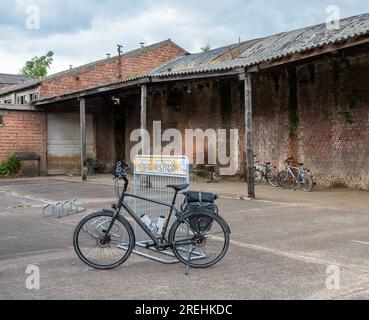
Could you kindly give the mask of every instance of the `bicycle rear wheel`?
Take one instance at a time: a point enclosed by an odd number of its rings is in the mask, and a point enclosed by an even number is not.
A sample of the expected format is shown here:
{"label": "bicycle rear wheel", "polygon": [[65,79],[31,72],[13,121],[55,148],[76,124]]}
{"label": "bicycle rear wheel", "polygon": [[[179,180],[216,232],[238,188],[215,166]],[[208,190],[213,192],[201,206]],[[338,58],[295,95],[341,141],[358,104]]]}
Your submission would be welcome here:
{"label": "bicycle rear wheel", "polygon": [[116,268],[127,260],[131,254],[135,244],[135,237],[132,228],[126,219],[121,216],[117,217],[109,234],[106,239],[106,232],[112,220],[114,213],[106,212],[97,212],[89,215],[82,219],[75,229],[73,240],[74,249],[79,258],[86,264],[94,268],[103,270]]}
{"label": "bicycle rear wheel", "polygon": [[295,180],[293,176],[287,171],[286,170],[281,172],[280,172],[278,176],[278,181],[280,185],[282,188],[287,189],[292,189],[295,185]]}
{"label": "bicycle rear wheel", "polygon": [[222,260],[228,251],[230,239],[230,231],[228,226],[224,220],[219,216],[204,210],[188,213],[183,216],[184,221],[177,220],[171,228],[169,235],[169,240],[172,245],[173,252],[179,261],[194,268],[208,268],[216,264]]}
{"label": "bicycle rear wheel", "polygon": [[279,170],[275,168],[270,168],[267,174],[268,183],[274,187],[278,187],[280,185],[278,180]]}

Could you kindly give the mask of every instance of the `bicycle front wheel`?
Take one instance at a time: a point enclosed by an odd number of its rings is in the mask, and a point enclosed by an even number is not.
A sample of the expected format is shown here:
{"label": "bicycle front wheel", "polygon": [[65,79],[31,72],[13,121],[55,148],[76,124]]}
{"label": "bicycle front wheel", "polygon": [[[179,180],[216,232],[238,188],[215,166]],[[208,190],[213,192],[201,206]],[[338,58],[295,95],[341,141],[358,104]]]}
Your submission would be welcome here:
{"label": "bicycle front wheel", "polygon": [[307,172],[308,173],[305,173],[304,181],[301,184],[302,187],[305,192],[311,192],[313,190],[314,184],[313,178],[312,174]]}
{"label": "bicycle front wheel", "polygon": [[177,220],[173,225],[169,234],[169,240],[172,245],[173,252],[179,261],[194,268],[208,268],[220,262],[224,257],[228,251],[230,239],[230,229],[224,220],[219,216],[205,210],[201,211],[191,212],[183,216],[183,221]]}
{"label": "bicycle front wheel", "polygon": [[261,170],[257,169],[255,169],[254,172],[254,181],[255,185],[259,185],[262,181],[264,176]]}
{"label": "bicycle front wheel", "polygon": [[131,254],[135,244],[135,238],[132,228],[126,219],[121,216],[117,217],[108,235],[107,230],[113,218],[114,213],[106,212],[97,212],[89,215],[82,219],[75,229],[73,240],[74,249],[79,258],[86,264],[96,269],[106,270],[116,268],[127,260]]}
{"label": "bicycle front wheel", "polygon": [[279,173],[278,178],[279,185],[283,187],[281,188],[288,189],[292,189],[295,185],[295,180],[293,176],[287,171],[283,171]]}

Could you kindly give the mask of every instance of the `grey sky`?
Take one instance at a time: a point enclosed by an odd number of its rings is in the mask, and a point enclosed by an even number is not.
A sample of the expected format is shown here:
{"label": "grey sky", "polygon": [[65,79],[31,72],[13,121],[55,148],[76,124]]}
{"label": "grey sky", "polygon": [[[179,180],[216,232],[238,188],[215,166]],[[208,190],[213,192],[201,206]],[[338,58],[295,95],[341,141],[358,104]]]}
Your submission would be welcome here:
{"label": "grey sky", "polygon": [[[106,53],[116,54],[116,44],[123,44],[126,50],[136,49],[141,41],[148,44],[170,38],[190,52],[199,51],[204,44],[209,43],[213,48],[239,41],[239,37],[244,40],[265,36],[323,22],[327,20],[326,6],[335,5],[340,8],[342,18],[369,11],[369,0],[311,0],[307,1],[279,0],[188,0],[184,1],[170,0],[18,0],[0,0],[0,72],[17,73],[27,59],[43,54],[50,50],[55,51],[55,59],[51,73],[67,69],[70,64],[76,66],[106,57]],[[40,11],[40,30],[30,30],[26,29],[26,8],[30,5],[36,5]]]}

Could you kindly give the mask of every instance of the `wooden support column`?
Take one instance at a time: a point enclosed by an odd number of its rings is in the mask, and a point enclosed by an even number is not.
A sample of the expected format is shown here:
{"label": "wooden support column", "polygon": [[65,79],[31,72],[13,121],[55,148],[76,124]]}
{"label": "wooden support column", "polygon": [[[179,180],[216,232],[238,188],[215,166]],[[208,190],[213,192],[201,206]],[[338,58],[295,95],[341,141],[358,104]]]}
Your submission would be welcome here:
{"label": "wooden support column", "polygon": [[80,102],[80,126],[81,146],[81,173],[82,181],[86,181],[87,180],[85,164],[86,160],[87,149],[86,148],[86,106],[85,99],[81,97]]}
{"label": "wooden support column", "polygon": [[245,111],[246,145],[247,172],[248,190],[248,198],[255,199],[255,183],[254,157],[253,134],[253,128],[252,105],[252,87],[251,74],[247,72],[244,80],[245,86]]}
{"label": "wooden support column", "polygon": [[147,126],[147,85],[142,83],[141,88],[141,129],[142,147],[142,151],[143,155],[146,155],[150,151],[147,149],[148,145],[147,136],[145,130],[146,132]]}

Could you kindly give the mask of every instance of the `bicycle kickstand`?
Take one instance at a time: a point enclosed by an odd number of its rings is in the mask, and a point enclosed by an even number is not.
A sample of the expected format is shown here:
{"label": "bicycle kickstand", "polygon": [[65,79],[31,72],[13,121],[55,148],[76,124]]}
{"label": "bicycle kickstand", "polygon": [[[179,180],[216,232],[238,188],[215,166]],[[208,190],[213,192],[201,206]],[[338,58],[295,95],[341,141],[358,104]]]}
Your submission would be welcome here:
{"label": "bicycle kickstand", "polygon": [[185,267],[185,275],[188,276],[189,276],[190,270],[190,266],[187,264]]}

